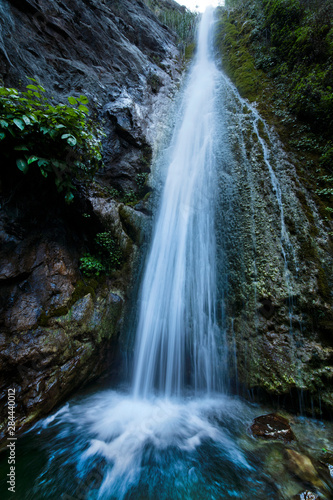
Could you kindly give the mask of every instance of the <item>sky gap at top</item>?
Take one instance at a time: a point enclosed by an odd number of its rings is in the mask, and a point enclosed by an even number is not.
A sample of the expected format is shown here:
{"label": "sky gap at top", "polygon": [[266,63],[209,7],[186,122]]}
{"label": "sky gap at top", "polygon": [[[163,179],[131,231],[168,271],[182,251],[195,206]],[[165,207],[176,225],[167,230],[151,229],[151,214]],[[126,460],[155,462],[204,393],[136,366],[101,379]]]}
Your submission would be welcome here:
{"label": "sky gap at top", "polygon": [[207,7],[210,6],[217,7],[218,5],[222,5],[224,4],[224,0],[177,0],[177,2],[181,5],[185,5],[186,7],[192,11],[200,12],[204,12]]}

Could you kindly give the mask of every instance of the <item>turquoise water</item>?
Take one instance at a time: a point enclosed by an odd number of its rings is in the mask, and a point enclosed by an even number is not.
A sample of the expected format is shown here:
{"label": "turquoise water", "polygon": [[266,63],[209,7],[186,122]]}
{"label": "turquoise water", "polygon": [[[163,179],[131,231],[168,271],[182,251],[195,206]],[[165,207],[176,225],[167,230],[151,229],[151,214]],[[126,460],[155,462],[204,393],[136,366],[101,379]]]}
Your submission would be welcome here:
{"label": "turquoise water", "polygon": [[[42,420],[17,441],[16,486],[15,496],[8,492],[5,482],[0,483],[1,498],[34,499],[69,499],[138,500],[181,499],[196,500],[241,498],[245,500],[256,498],[261,500],[290,498],[307,486],[288,467],[284,443],[260,441],[252,437],[249,428],[254,417],[272,410],[254,405],[235,397],[217,395],[208,397],[188,394],[183,398],[167,398],[156,396],[144,399],[133,399],[130,391],[101,390],[92,394],[74,397],[52,415]],[[333,450],[333,424],[302,417],[291,417],[298,443],[288,446],[309,455],[315,460],[323,457],[323,449]],[[7,449],[1,453],[1,479],[8,472]],[[330,498],[323,481],[323,498]]]}

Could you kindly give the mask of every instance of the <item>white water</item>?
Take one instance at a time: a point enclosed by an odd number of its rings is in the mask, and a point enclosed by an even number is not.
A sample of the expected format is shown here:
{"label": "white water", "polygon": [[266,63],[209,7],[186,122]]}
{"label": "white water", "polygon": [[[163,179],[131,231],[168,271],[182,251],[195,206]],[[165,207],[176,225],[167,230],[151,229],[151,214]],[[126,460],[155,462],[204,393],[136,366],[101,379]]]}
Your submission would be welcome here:
{"label": "white water", "polygon": [[[215,498],[223,492],[226,498],[232,498],[245,488],[250,491],[258,482],[249,476],[253,470],[230,430],[237,434],[246,414],[251,414],[249,408],[238,400],[217,394],[221,387],[221,374],[226,367],[219,366],[219,359],[224,359],[215,339],[221,336],[216,317],[216,249],[214,231],[214,203],[217,181],[214,148],[216,98],[220,75],[209,53],[209,41],[213,20],[213,9],[206,11],[200,25],[198,51],[183,98],[182,119],[175,129],[166,179],[142,287],[135,353],[136,362],[132,390],[129,394],[121,391],[105,391],[63,408],[36,428],[42,435],[53,434],[52,452],[46,468],[40,475],[31,494],[48,495],[51,499],[61,488],[73,498],[82,490],[84,499],[124,499]],[[245,471],[248,479],[239,481]],[[60,471],[60,463],[66,468]],[[223,467],[216,465],[221,460]]]}
{"label": "white water", "polygon": [[[214,16],[212,10],[203,17],[200,29],[198,53],[185,91],[180,123],[176,127],[172,143],[167,175],[141,293],[135,355],[136,363],[132,388],[128,391],[101,391],[92,396],[69,402],[55,414],[41,422],[25,437],[33,451],[31,456],[42,464],[29,463],[29,473],[34,479],[34,486],[21,490],[21,498],[29,499],[108,500],[182,500],[231,499],[236,498],[265,500],[278,498],[275,463],[273,481],[262,467],[261,444],[257,446],[245,432],[253,418],[264,411],[234,398],[218,394],[222,387],[221,376],[226,370],[226,356],[220,343],[223,336],[217,325],[216,299],[214,201],[217,195],[217,180],[215,147],[217,130],[224,145],[219,151],[220,159],[224,201],[222,219],[229,231],[234,232],[233,196],[232,161],[224,124],[217,123],[216,111],[221,105],[219,93],[222,89],[241,105],[234,113],[239,121],[245,104],[228,80],[218,71],[209,55],[209,35]],[[282,254],[288,242],[284,218],[281,190],[270,160],[266,143],[259,136],[257,111],[250,106],[252,125],[262,149],[280,212]],[[245,176],[247,167],[244,140],[241,159]],[[227,289],[223,281],[220,293],[226,301]],[[19,458],[26,469],[26,456],[22,451]],[[235,339],[233,363],[237,369]],[[301,489],[295,484],[293,494]],[[222,274],[228,274],[226,264]],[[253,231],[253,249],[256,242]]]}
{"label": "white water", "polygon": [[[221,76],[224,81],[224,85],[232,99],[233,106],[235,106],[237,110],[232,119],[237,122],[237,144],[242,150],[242,158],[243,164],[249,178],[250,196],[252,202],[253,196],[252,190],[255,184],[251,165],[249,165],[247,158],[244,137],[242,130],[248,128],[243,124],[244,116],[242,110],[247,110],[246,119],[250,124],[250,128],[256,138],[262,152],[264,163],[268,171],[272,192],[276,202],[279,215],[280,225],[280,233],[279,242],[284,264],[283,275],[289,302],[289,331],[292,337],[293,331],[292,323],[293,317],[293,300],[292,269],[294,269],[294,278],[297,278],[298,268],[298,264],[294,248],[290,239],[285,220],[285,212],[281,184],[273,166],[272,149],[269,145],[275,143],[277,138],[273,136],[265,120],[261,117],[256,108],[240,96],[236,88],[226,76],[222,72]],[[252,231],[253,239],[253,253],[256,254],[255,227],[255,222],[253,218],[253,227]],[[255,257],[253,261],[255,282],[257,274]],[[275,163],[280,160],[281,161],[282,156],[279,158],[275,158]],[[260,124],[263,129],[263,133],[260,133]],[[252,205],[252,212],[254,215],[254,206]]]}
{"label": "white water", "polygon": [[[221,388],[219,381],[219,357],[215,339],[219,330],[216,321],[216,299],[214,215],[213,201],[216,184],[216,169],[213,144],[215,130],[216,86],[219,73],[209,53],[209,36],[213,19],[213,9],[206,11],[200,25],[198,51],[185,93],[181,124],[175,128],[166,180],[142,287],[139,320],[136,337],[134,385],[134,395],[146,397],[152,393],[154,388],[166,396],[180,395],[188,382],[198,391],[210,392]],[[185,373],[190,372],[191,378]]]}

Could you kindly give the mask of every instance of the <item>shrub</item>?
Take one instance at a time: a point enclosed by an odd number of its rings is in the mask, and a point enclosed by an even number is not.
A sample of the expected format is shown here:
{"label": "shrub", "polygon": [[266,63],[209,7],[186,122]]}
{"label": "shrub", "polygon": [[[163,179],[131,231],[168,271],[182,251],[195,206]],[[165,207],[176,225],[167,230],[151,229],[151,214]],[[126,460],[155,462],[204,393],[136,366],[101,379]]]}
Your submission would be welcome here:
{"label": "shrub", "polygon": [[100,139],[102,132],[88,117],[89,109],[87,108],[88,100],[86,96],[74,97],[68,97],[68,104],[54,104],[45,95],[45,89],[33,80],[34,84],[28,85],[25,91],[21,92],[13,88],[0,87],[0,153],[10,168],[16,163],[17,168],[25,175],[32,169],[39,171],[43,177],[52,177],[59,192],[63,192],[68,203],[73,199],[75,188],[72,180],[84,180],[93,176],[101,161],[101,146]]}
{"label": "shrub", "polygon": [[81,270],[85,275],[90,276],[94,275],[99,276],[100,274],[105,272],[105,268],[98,258],[92,255],[87,253],[82,257],[80,259],[80,268]]}
{"label": "shrub", "polygon": [[121,267],[123,260],[123,256],[119,244],[109,231],[97,233],[94,239],[94,249],[93,254],[89,253],[84,254],[80,259],[80,269],[86,276],[90,277],[94,275],[98,276],[102,274],[110,274],[115,270]]}

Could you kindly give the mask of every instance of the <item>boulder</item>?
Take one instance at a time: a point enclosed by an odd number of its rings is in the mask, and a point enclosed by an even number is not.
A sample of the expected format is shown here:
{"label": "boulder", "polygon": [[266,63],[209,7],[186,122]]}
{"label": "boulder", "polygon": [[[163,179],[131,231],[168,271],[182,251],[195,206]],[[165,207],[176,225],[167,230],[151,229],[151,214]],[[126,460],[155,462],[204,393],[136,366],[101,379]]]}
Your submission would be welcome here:
{"label": "boulder", "polygon": [[253,435],[260,438],[267,439],[276,440],[274,439],[282,440],[285,442],[289,442],[297,439],[296,438],[291,428],[287,419],[276,413],[264,415],[255,418],[250,428]]}

